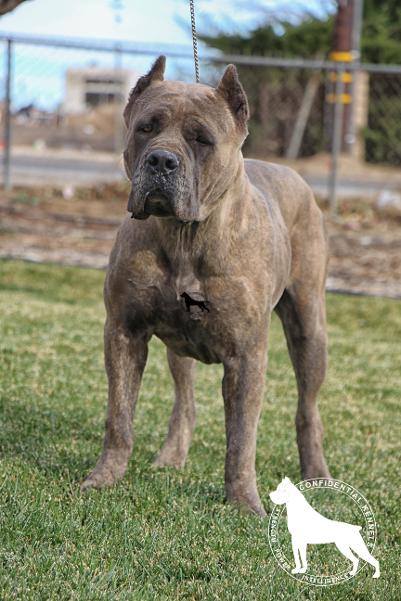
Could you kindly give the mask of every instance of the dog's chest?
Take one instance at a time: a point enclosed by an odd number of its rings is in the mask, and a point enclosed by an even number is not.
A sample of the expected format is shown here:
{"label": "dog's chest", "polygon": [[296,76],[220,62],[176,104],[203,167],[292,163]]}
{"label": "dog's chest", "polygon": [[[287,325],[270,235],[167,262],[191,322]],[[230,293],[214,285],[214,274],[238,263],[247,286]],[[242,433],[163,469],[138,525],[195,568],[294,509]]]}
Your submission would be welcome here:
{"label": "dog's chest", "polygon": [[173,272],[161,288],[155,311],[155,334],[179,355],[191,356],[206,363],[220,362],[218,346],[215,341],[214,330],[218,329],[218,309],[209,299],[205,282],[197,277],[193,271],[181,269]]}
{"label": "dog's chest", "polygon": [[254,338],[259,331],[266,328],[267,302],[266,290],[258,290],[263,285],[263,278],[251,278],[247,275],[233,275],[218,269],[180,259],[163,264],[148,262],[147,268],[143,270],[143,260],[138,259],[131,262],[128,299],[126,308],[129,314],[128,322],[135,328],[145,325],[169,347],[178,354],[184,356],[191,356],[206,363],[222,362],[225,357],[235,355],[246,339]]}

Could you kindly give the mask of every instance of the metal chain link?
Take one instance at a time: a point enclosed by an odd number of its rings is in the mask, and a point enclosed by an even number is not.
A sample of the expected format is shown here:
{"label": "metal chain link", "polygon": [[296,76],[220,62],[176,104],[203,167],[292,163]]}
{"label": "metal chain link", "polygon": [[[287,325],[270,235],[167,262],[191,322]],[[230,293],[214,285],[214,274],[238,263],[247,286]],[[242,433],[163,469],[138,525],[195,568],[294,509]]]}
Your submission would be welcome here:
{"label": "metal chain link", "polygon": [[199,61],[197,41],[197,35],[196,30],[195,17],[194,0],[189,0],[190,8],[192,33],[193,49],[195,68],[195,75],[196,83],[199,83],[200,79],[199,70]]}

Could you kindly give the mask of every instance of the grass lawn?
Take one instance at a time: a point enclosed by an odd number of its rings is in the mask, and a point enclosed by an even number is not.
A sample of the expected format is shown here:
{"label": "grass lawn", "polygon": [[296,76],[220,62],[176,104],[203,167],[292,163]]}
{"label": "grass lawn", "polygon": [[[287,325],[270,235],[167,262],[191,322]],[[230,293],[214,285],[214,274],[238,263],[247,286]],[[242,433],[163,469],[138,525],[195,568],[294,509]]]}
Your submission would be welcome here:
{"label": "grass lawn", "polygon": [[[113,489],[80,494],[78,483],[95,464],[102,442],[106,394],[102,343],[104,312],[102,300],[103,272],[5,261],[0,263],[1,361],[0,568],[0,599],[152,600],[156,599],[277,600],[313,599],[350,600],[400,599],[399,553],[397,523],[399,516],[400,437],[399,400],[401,385],[401,305],[398,301],[329,295],[327,300],[330,343],[330,368],[319,402],[325,427],[326,456],[334,477],[352,484],[366,496],[374,510],[378,527],[378,539],[374,554],[381,561],[382,577],[374,581],[369,566],[348,582],[329,588],[305,586],[292,579],[276,564],[269,549],[266,521],[240,512],[223,504],[223,470],[225,446],[221,385],[222,367],[198,364],[196,388],[198,423],[185,470],[152,470],[149,463],[163,441],[172,404],[172,388],[161,341],[153,340],[138,404],[135,424],[136,442],[127,477]],[[268,513],[273,508],[268,494],[286,474],[296,483],[300,479],[294,427],[296,400],[295,383],[279,321],[274,316],[265,400],[259,428],[257,464],[260,492]]]}

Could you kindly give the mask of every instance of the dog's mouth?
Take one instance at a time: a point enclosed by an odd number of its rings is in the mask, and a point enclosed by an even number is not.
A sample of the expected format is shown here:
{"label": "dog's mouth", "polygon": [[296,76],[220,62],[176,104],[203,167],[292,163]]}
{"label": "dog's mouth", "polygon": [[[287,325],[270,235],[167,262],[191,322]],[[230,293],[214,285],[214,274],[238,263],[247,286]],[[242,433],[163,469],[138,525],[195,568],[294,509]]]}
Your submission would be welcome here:
{"label": "dog's mouth", "polygon": [[155,190],[147,193],[146,196],[144,206],[144,213],[148,215],[152,215],[160,217],[166,217],[174,215],[171,199],[170,199],[168,194],[159,189]]}
{"label": "dog's mouth", "polygon": [[174,215],[173,203],[169,194],[159,188],[151,190],[142,195],[142,201],[138,199],[133,187],[130,193],[127,210],[132,213],[130,217],[143,220],[149,218],[151,215],[159,217],[170,217]]}
{"label": "dog's mouth", "polygon": [[145,220],[152,216],[163,218],[174,218],[179,221],[185,223],[196,219],[198,211],[198,203],[191,197],[191,182],[186,179],[183,175],[168,179],[160,176],[151,178],[140,170],[132,179],[132,185],[127,208],[130,213],[132,218]]}

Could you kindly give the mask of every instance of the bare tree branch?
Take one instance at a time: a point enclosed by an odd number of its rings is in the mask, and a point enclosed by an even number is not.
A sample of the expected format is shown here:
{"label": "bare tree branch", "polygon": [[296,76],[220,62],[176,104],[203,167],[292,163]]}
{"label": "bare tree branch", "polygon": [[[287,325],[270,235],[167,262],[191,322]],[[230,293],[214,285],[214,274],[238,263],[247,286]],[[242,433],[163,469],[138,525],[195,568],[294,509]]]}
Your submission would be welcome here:
{"label": "bare tree branch", "polygon": [[28,1],[26,0],[0,0],[0,16],[1,16],[13,10],[19,5],[23,2]]}

